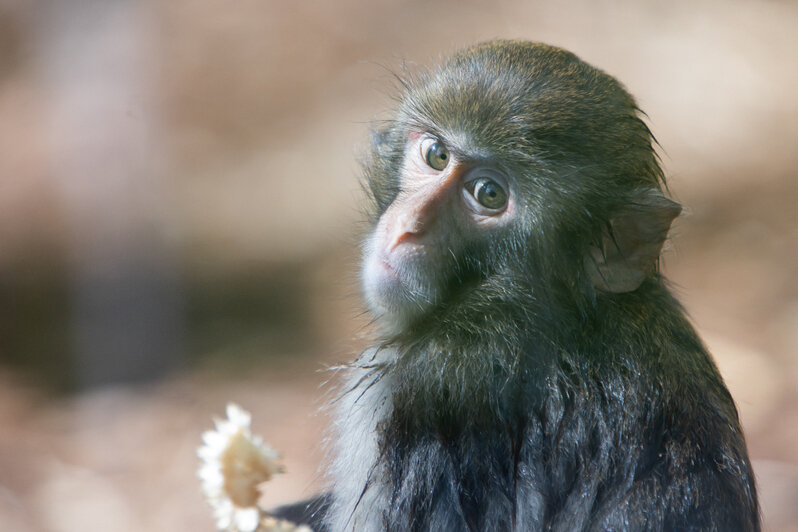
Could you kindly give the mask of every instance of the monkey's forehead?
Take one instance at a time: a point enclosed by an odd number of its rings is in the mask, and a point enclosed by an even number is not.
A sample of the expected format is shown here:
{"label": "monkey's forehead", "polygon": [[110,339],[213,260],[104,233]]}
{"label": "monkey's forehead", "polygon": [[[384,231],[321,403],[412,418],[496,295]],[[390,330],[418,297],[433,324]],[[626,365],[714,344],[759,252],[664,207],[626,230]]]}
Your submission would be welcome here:
{"label": "monkey's forehead", "polygon": [[637,110],[633,99],[615,79],[582,61],[569,52],[545,45],[512,41],[498,41],[475,46],[456,55],[438,68],[407,80],[398,119],[406,124],[462,135],[478,140],[481,146],[502,146],[515,141],[525,145],[536,136],[552,136],[558,132],[583,132],[605,133],[604,138],[619,139],[626,135],[639,135],[625,118],[635,117]]}

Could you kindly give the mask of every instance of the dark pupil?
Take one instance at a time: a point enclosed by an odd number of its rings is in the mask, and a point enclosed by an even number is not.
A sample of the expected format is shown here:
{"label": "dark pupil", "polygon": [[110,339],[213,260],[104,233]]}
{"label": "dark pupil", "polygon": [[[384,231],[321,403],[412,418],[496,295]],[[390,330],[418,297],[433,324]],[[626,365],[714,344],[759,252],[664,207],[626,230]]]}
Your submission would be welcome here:
{"label": "dark pupil", "polygon": [[445,147],[440,143],[436,142],[430,146],[427,152],[427,163],[432,167],[438,170],[443,170],[447,163],[448,153]]}
{"label": "dark pupil", "polygon": [[493,209],[499,208],[503,206],[506,200],[505,192],[498,184],[493,181],[487,179],[483,179],[478,181],[476,188],[476,199],[484,206]]}

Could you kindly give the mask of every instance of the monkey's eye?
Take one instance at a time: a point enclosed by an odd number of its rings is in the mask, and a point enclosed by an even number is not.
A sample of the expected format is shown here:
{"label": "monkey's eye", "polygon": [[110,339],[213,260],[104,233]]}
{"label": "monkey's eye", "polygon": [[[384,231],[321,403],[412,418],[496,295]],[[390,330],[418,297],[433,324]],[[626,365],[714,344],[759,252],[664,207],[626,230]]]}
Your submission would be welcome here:
{"label": "monkey's eye", "polygon": [[488,209],[495,210],[501,209],[506,205],[508,198],[507,192],[498,182],[486,177],[481,177],[468,182],[465,186],[480,205]]}
{"label": "monkey's eye", "polygon": [[448,150],[441,142],[436,139],[428,138],[421,145],[422,154],[427,164],[432,168],[441,172],[448,164],[450,157]]}

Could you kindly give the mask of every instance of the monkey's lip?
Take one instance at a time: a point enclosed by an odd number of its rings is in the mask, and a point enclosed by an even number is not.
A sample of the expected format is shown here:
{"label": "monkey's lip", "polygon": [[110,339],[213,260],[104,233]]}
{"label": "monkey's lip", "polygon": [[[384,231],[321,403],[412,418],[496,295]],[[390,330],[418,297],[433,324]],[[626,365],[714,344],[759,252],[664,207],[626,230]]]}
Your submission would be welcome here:
{"label": "monkey's lip", "polygon": [[399,274],[397,270],[392,266],[387,258],[380,257],[378,260],[379,267],[387,274],[394,278],[398,278]]}
{"label": "monkey's lip", "polygon": [[374,254],[368,262],[364,272],[364,288],[366,298],[370,305],[380,313],[401,310],[405,305],[402,297],[405,292],[404,285],[399,272],[390,262],[387,257]]}
{"label": "monkey's lip", "polygon": [[378,284],[384,288],[391,287],[397,287],[404,284],[402,277],[401,268],[392,264],[389,257],[381,256],[377,256],[372,263],[373,278]]}

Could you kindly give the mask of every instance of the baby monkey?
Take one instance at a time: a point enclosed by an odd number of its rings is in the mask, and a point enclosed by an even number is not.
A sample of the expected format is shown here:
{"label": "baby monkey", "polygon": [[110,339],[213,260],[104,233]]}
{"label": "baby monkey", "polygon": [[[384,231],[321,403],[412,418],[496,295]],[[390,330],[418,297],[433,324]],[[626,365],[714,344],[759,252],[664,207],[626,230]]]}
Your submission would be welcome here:
{"label": "baby monkey", "polygon": [[617,80],[561,49],[532,42],[494,41],[468,48],[433,70],[403,81],[404,93],[394,119],[376,133],[364,164],[373,227],[364,244],[362,284],[380,339],[347,368],[334,426],[330,492],[306,506],[311,524],[321,531],[453,531],[760,530],[753,475],[735,406],[711,358],[658,270],[659,254],[680,205],[664,196],[664,180],[649,130],[632,98]]}

